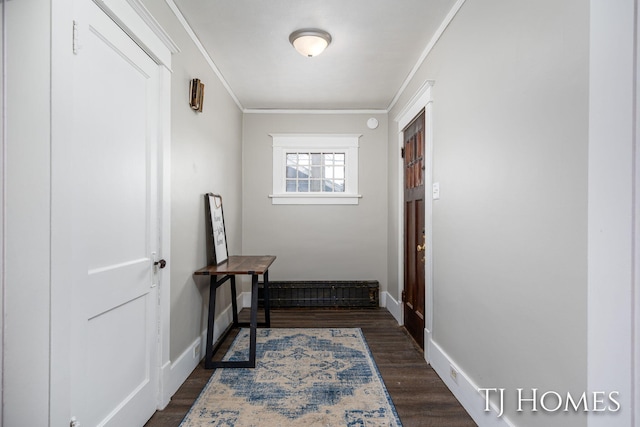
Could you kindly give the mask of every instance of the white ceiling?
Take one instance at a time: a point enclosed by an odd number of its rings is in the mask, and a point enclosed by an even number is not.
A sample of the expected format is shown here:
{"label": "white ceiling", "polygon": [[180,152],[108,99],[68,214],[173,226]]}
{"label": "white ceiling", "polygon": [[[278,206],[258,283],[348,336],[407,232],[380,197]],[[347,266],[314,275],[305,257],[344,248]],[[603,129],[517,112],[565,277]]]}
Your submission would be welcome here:
{"label": "white ceiling", "polygon": [[[197,36],[243,109],[332,109],[386,110],[457,0],[173,0]],[[329,32],[334,40],[325,52],[314,58],[303,57],[289,44],[289,33],[301,28],[319,28]]]}

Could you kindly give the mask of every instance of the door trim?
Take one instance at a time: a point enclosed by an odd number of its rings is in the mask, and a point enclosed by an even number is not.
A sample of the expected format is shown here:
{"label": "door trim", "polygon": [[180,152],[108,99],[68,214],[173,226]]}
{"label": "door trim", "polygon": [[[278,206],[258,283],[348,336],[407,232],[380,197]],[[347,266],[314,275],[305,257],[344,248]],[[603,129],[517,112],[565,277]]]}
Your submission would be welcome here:
{"label": "door trim", "polygon": [[[433,200],[431,196],[431,191],[433,180],[433,148],[432,101],[431,89],[434,81],[426,81],[420,88],[394,120],[397,124],[398,134],[397,140],[398,192],[398,221],[397,228],[400,234],[398,245],[398,296],[402,295],[404,288],[404,213],[403,160],[399,154],[404,142],[403,130],[424,108],[425,112],[425,169],[424,173],[425,183],[425,228],[430,231],[426,234],[425,273],[425,320],[424,353],[425,360],[430,364],[431,356],[431,340],[433,320],[433,252],[432,220],[432,208]],[[404,304],[400,301],[400,324],[404,324]]]}
{"label": "door trim", "polygon": [[[637,183],[639,162],[638,149],[638,74],[638,0],[611,2],[604,0],[590,0],[589,87],[589,109],[587,215],[587,354],[587,390],[613,390],[618,391],[622,410],[615,417],[616,425],[637,425],[640,412],[637,405],[639,388],[634,379],[638,378],[639,351],[637,322],[639,303],[638,294],[640,263],[638,255],[639,234],[638,229],[639,191]],[[587,418],[588,427],[610,426],[611,418],[590,413]],[[613,330],[617,332],[616,340],[607,340],[607,333]],[[607,82],[606,90],[602,90],[602,82]]]}
{"label": "door trim", "polygon": [[[67,113],[72,109],[70,94],[73,90],[72,72],[73,52],[71,41],[73,37],[74,0],[58,0],[51,5],[52,24],[51,45],[51,200],[51,325],[50,352],[49,425],[69,425],[71,404],[70,357],[72,351],[70,338],[71,320],[69,302],[71,298],[71,262],[68,256],[70,252],[68,235],[73,226],[65,216],[63,206],[70,204],[69,195],[63,189],[69,178],[64,170],[65,144],[72,136],[71,116]],[[93,0],[97,5],[137,42],[159,67],[160,80],[159,127],[157,133],[159,138],[158,163],[160,169],[158,187],[160,256],[170,261],[170,134],[170,123],[171,55],[179,50],[160,26],[150,26],[148,22],[157,22],[139,0]],[[167,377],[164,367],[169,367],[170,309],[170,262],[159,277],[158,292],[158,367],[157,406],[160,410],[168,404],[170,396],[166,396]]]}
{"label": "door trim", "polygon": [[[5,402],[4,395],[5,386],[4,381],[5,364],[4,361],[4,349],[5,345],[4,322],[5,312],[4,308],[5,292],[5,268],[6,264],[5,253],[5,222],[6,214],[5,187],[7,182],[5,161],[6,143],[6,119],[5,70],[5,40],[4,31],[0,31],[0,177],[2,182],[0,185],[0,402]],[[0,28],[5,28],[5,14],[4,10],[5,4],[3,1],[0,5]],[[2,424],[3,416],[3,404],[0,404],[0,424]]]}

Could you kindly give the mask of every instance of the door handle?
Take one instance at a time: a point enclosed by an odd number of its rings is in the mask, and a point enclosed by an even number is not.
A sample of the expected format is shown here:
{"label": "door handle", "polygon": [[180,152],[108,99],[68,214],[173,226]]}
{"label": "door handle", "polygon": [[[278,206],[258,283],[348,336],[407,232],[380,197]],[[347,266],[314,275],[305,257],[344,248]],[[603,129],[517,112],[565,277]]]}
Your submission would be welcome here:
{"label": "door handle", "polygon": [[417,252],[422,252],[426,250],[426,237],[424,231],[423,232],[423,243],[422,245],[418,244],[417,247]]}
{"label": "door handle", "polygon": [[154,262],[154,266],[156,266],[160,268],[161,269],[165,268],[167,263],[164,259],[160,259],[162,260],[156,261]]}

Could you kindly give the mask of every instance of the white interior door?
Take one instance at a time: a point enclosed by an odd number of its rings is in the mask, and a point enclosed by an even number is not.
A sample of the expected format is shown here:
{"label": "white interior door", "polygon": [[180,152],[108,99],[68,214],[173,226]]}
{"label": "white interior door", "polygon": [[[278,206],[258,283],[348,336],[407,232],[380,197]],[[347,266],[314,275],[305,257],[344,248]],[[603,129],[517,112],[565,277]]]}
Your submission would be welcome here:
{"label": "white interior door", "polygon": [[70,153],[75,180],[72,188],[73,260],[71,347],[71,413],[82,426],[141,426],[154,413],[158,396],[157,327],[157,292],[154,253],[158,252],[158,191],[157,146],[159,75],[158,67],[133,40],[90,0],[76,1],[78,49],[73,64],[73,136]]}

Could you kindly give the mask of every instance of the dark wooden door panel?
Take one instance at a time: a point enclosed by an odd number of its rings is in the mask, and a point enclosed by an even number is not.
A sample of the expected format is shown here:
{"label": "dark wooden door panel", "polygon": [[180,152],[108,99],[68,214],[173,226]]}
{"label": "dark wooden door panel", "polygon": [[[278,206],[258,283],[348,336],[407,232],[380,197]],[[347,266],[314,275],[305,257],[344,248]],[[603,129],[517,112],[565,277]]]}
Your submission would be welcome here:
{"label": "dark wooden door panel", "polygon": [[405,327],[420,347],[424,347],[425,285],[425,227],[424,223],[425,207],[425,189],[424,172],[425,160],[424,156],[425,150],[424,144],[425,114],[423,110],[411,124],[404,129],[404,218],[405,222],[404,237],[405,244],[404,249],[404,287],[403,298]]}

